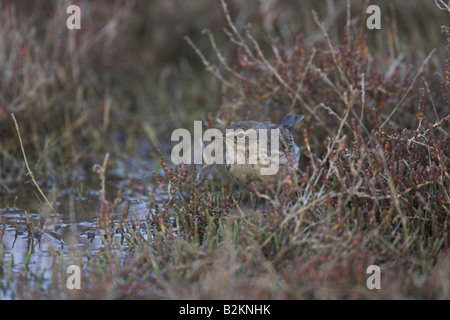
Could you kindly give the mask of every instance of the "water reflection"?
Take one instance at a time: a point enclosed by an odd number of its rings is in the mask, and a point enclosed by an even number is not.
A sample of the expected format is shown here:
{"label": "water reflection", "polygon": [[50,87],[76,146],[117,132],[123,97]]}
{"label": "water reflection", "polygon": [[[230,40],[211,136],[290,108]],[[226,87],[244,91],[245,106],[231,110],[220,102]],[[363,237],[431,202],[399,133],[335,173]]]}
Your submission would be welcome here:
{"label": "water reflection", "polygon": [[[0,236],[2,248],[4,255],[3,263],[13,263],[12,268],[15,272],[23,270],[25,265],[32,273],[43,273],[45,278],[50,276],[53,263],[54,252],[62,253],[64,258],[69,258],[70,252],[77,251],[84,257],[87,251],[93,252],[104,248],[101,238],[97,233],[97,227],[101,210],[98,190],[99,181],[95,179],[91,181],[80,181],[76,187],[65,189],[52,188],[47,190],[48,194],[53,195],[53,204],[58,213],[49,213],[44,204],[39,203],[31,185],[26,185],[20,188],[16,188],[14,193],[10,192],[5,195],[0,195],[1,206],[0,229]],[[120,184],[122,188],[119,205],[111,211],[111,220],[119,220],[123,215],[126,206],[131,217],[138,219],[146,219],[148,215],[147,198],[144,194],[148,181],[130,178],[130,174],[116,168],[114,174],[121,174],[121,178],[113,177],[108,180],[107,196],[108,200],[115,200]],[[35,208],[36,212],[29,212],[30,208]],[[141,179],[144,173],[139,172]],[[149,167],[147,174],[152,171]],[[142,168],[141,164],[138,168]]]}

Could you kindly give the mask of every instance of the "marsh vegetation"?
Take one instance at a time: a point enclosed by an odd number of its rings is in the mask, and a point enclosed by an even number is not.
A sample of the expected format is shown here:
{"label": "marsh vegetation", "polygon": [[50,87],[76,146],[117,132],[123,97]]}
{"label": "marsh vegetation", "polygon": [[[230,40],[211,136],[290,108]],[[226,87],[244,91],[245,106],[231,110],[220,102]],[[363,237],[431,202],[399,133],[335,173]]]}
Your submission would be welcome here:
{"label": "marsh vegetation", "polygon": [[[366,29],[366,4],[360,1],[126,1],[79,1],[82,14],[81,30],[66,29],[68,1],[39,1],[0,1],[0,240],[0,297],[11,299],[347,299],[450,298],[449,230],[450,218],[449,140],[450,106],[450,33],[448,28],[450,13],[430,1],[372,1],[382,8],[381,30]],[[289,111],[306,116],[294,135],[301,152],[300,166],[278,185],[263,192],[246,190],[233,182],[222,166],[173,165],[170,160],[172,130],[192,127],[194,120],[202,120],[205,128],[225,128],[232,122],[249,119],[279,123]],[[81,266],[81,290],[69,290],[66,285],[68,265]],[[381,290],[368,290],[366,283],[370,264],[381,268]]]}

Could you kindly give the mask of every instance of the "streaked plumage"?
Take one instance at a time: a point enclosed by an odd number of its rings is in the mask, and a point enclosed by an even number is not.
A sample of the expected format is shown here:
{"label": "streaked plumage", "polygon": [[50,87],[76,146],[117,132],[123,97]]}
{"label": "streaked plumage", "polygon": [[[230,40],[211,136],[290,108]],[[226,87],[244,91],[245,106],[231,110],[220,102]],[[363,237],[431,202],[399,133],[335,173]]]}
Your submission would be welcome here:
{"label": "streaked plumage", "polygon": [[[234,146],[235,155],[240,153],[245,154],[245,163],[240,164],[235,162],[231,163],[229,154],[226,155],[226,168],[229,174],[240,184],[251,189],[253,182],[258,190],[265,190],[265,181],[270,184],[275,184],[283,178],[287,172],[286,167],[290,168],[290,164],[286,155],[285,150],[287,150],[292,160],[293,166],[298,166],[300,157],[300,150],[293,137],[292,132],[293,127],[298,123],[303,120],[303,117],[296,114],[288,114],[279,126],[271,122],[243,121],[237,122],[229,126],[223,133],[224,139],[229,143],[233,143],[230,147]],[[256,132],[256,137],[259,146],[260,139],[259,132],[260,128],[267,130],[267,149],[259,153],[256,144],[249,144],[250,136]],[[275,158],[268,158],[263,156],[266,154],[271,157],[271,132],[277,132],[279,135],[279,148],[274,150],[277,154],[274,154]],[[261,168],[268,168],[271,164],[270,160],[275,161],[278,159],[278,170],[275,174],[265,175],[261,175]],[[256,164],[250,164],[248,160],[251,153],[257,153],[257,160]],[[237,143],[238,139],[243,139],[242,132],[246,138],[245,145]],[[234,135],[227,135],[227,131],[234,131]],[[260,146],[264,148],[265,143]]]}

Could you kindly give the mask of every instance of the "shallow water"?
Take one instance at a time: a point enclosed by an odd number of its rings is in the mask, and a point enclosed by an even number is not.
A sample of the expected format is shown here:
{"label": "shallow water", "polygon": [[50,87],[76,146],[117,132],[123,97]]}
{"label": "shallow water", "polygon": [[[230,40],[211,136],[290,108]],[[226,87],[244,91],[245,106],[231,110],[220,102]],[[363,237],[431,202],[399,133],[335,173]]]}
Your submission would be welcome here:
{"label": "shallow water", "polygon": [[[51,202],[57,213],[49,213],[45,211],[46,203],[40,201],[35,188],[30,182],[11,189],[7,194],[0,194],[0,236],[2,248],[4,255],[4,263],[15,262],[12,266],[13,271],[20,272],[23,268],[28,256],[27,268],[33,273],[44,273],[44,277],[49,276],[53,263],[54,251],[57,250],[67,257],[70,250],[76,249],[83,253],[87,251],[94,252],[103,248],[103,244],[96,228],[100,214],[100,183],[95,174],[91,173],[72,183],[72,187],[64,188],[54,185],[43,189],[49,199],[55,199]],[[125,205],[129,203],[128,214],[138,219],[146,219],[149,213],[147,202],[146,190],[151,180],[151,171],[154,170],[152,163],[135,160],[131,165],[117,162],[106,172],[106,199],[113,202],[121,185],[121,196],[119,204],[111,213],[111,219],[116,220],[122,217]]]}

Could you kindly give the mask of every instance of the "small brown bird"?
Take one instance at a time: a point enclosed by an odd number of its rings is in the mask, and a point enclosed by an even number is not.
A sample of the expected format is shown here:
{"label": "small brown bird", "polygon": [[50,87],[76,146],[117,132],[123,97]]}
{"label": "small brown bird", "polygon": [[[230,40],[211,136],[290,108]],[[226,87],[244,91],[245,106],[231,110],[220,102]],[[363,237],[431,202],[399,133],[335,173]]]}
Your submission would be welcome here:
{"label": "small brown bird", "polygon": [[[298,167],[300,156],[300,150],[293,137],[292,130],[296,125],[304,119],[304,116],[291,113],[285,116],[280,126],[271,122],[241,121],[235,123],[226,128],[222,135],[222,137],[227,144],[225,165],[228,173],[240,184],[252,190],[252,182],[258,190],[263,191],[266,187],[266,183],[273,185],[277,183],[287,174],[286,167],[290,170],[291,164]],[[289,155],[290,159],[286,156],[286,150]]]}

